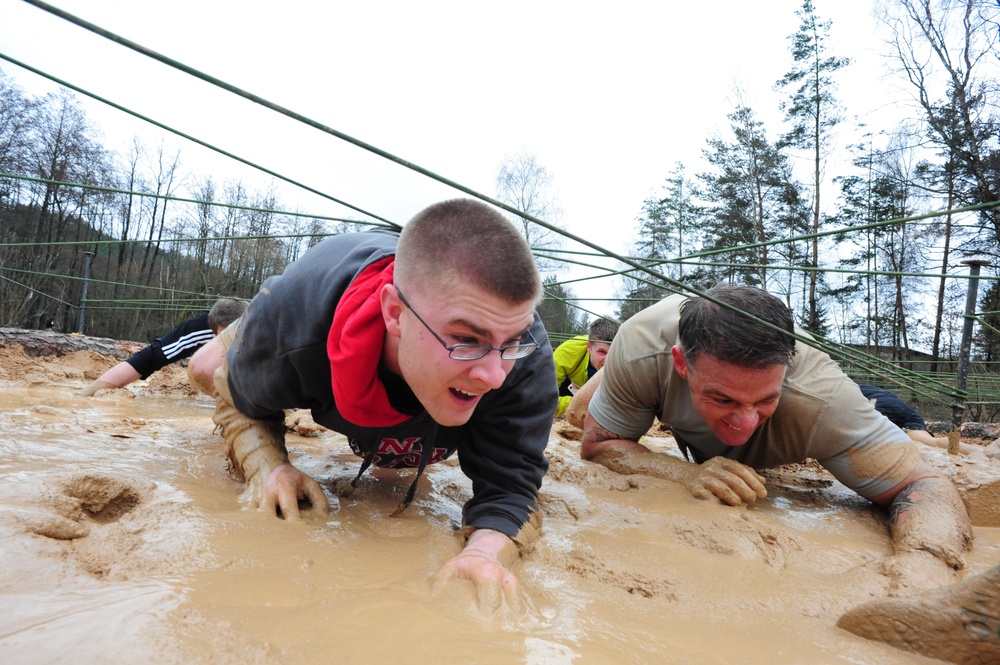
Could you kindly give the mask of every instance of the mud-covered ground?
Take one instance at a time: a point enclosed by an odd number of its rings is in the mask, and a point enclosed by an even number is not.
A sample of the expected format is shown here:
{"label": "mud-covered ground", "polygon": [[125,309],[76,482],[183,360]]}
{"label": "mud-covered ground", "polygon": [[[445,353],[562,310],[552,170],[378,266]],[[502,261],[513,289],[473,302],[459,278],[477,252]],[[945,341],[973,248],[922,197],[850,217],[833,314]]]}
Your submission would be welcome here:
{"label": "mud-covered ground", "polygon": [[[239,502],[240,485],[226,474],[220,437],[213,433],[211,401],[188,390],[183,370],[174,366],[123,390],[104,392],[89,400],[73,394],[116,361],[85,350],[60,357],[28,358],[19,347],[0,347],[0,614],[0,663],[252,663],[382,662],[567,663],[936,663],[836,629],[837,616],[858,603],[887,595],[889,583],[879,564],[892,551],[884,516],[809,464],[769,473],[769,497],[746,510],[696,501],[674,483],[638,476],[620,476],[579,459],[574,429],[557,420],[547,451],[552,464],[540,498],[545,521],[541,542],[515,567],[536,608],[528,617],[481,616],[470,583],[455,581],[433,598],[429,578],[461,546],[453,533],[471,489],[454,460],[430,467],[413,506],[399,518],[388,517],[412,480],[408,472],[369,472],[349,500],[336,495],[359,468],[342,437],[304,426],[287,437],[293,461],[320,481],[331,498],[331,516],[307,514],[300,524],[267,517]],[[952,474],[971,507],[977,540],[963,575],[985,570],[1000,562],[1000,527],[997,494],[1000,465],[978,451],[950,459],[943,450],[925,447],[924,456]],[[644,442],[668,454],[677,454],[669,437],[653,435]]]}

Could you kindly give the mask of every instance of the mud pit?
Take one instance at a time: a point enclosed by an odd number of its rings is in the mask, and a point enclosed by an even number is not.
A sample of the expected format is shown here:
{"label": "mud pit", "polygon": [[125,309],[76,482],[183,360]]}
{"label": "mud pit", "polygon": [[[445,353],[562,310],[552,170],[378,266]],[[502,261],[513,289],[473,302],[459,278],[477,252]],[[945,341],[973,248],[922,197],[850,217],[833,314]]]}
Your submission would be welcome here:
{"label": "mud pit", "polygon": [[[212,402],[188,391],[182,369],[169,368],[145,382],[85,400],[72,394],[114,361],[85,351],[58,358],[28,359],[14,346],[0,349],[0,596],[0,663],[270,663],[357,662],[594,663],[937,663],[836,629],[838,615],[856,604],[885,595],[889,584],[878,563],[892,551],[882,514],[807,465],[768,475],[770,497],[747,510],[694,501],[678,485],[650,478],[619,476],[578,459],[578,442],[559,433],[567,426],[557,420],[548,451],[552,465],[540,499],[545,518],[542,542],[516,569],[538,611],[526,619],[480,616],[470,583],[454,582],[432,599],[429,577],[460,548],[452,533],[471,490],[455,461],[429,467],[414,504],[401,518],[388,518],[410,483],[410,476],[382,471],[366,475],[351,499],[337,499],[336,488],[350,481],[360,464],[337,435],[288,436],[292,459],[326,487],[334,512],[327,518],[309,514],[297,525],[266,517],[237,503],[239,485],[226,474],[220,439],[212,433]],[[1000,562],[1000,531],[988,479],[1000,479],[1000,461],[965,457],[953,471],[971,497],[977,491],[976,543],[963,574],[981,572]],[[650,447],[672,451],[670,438],[653,438]],[[922,448],[927,457],[940,458],[942,451]]]}

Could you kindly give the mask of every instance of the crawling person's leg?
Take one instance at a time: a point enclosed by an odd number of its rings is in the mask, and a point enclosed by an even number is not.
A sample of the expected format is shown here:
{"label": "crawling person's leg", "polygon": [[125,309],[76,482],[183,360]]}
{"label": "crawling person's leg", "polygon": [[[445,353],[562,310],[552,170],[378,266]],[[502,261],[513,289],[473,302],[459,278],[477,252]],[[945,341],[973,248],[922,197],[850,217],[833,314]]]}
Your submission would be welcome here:
{"label": "crawling person's leg", "polygon": [[226,352],[235,337],[240,321],[239,318],[194,353],[189,360],[187,371],[189,382],[194,388],[211,396],[216,396],[214,380],[216,370],[222,366]]}
{"label": "crawling person's leg", "polygon": [[945,449],[948,447],[948,437],[936,437],[925,429],[903,427],[902,429],[912,440],[922,444]]}
{"label": "crawling person's leg", "polygon": [[984,573],[970,577],[955,585],[926,592],[918,596],[881,600],[868,603],[848,612],[838,620],[837,626],[865,638],[884,642],[892,646],[950,662],[968,665],[1000,662],[1000,565]]}
{"label": "crawling person's leg", "polygon": [[187,371],[189,382],[193,387],[210,396],[215,396],[214,376],[215,370],[222,365],[225,355],[225,347],[221,339],[217,336],[198,350],[189,360]]}

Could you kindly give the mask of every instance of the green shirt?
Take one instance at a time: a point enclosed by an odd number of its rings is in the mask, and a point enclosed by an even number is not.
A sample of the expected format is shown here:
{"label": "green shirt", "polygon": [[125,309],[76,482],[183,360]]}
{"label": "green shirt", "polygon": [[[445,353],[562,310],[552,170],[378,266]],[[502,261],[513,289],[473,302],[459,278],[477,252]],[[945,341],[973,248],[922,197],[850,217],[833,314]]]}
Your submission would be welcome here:
{"label": "green shirt", "polygon": [[[553,352],[553,358],[555,363],[556,379],[556,385],[560,388],[567,379],[572,383],[571,393],[579,388],[588,380],[589,374],[590,355],[587,347],[588,335],[580,335],[567,340],[560,344]],[[555,415],[560,416],[566,411],[573,395],[564,395],[559,397],[558,407]]]}

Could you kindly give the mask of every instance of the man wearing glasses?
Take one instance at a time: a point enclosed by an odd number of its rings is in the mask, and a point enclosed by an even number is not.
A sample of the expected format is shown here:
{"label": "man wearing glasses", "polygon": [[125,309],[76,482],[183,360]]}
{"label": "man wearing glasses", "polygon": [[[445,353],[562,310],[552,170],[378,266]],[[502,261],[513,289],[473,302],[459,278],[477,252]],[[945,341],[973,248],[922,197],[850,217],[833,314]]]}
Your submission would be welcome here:
{"label": "man wearing glasses", "polygon": [[[475,581],[481,602],[496,608],[502,599],[517,610],[525,601],[519,582],[507,568],[541,525],[535,498],[548,465],[544,453],[557,401],[551,346],[535,308],[541,294],[540,278],[529,246],[510,223],[491,207],[473,200],[453,200],[432,205],[410,220],[399,235],[387,231],[338,235],[324,240],[287,267],[283,275],[266,280],[244,316],[192,358],[188,371],[193,383],[218,399],[214,421],[221,426],[233,472],[246,481],[246,496],[263,510],[296,520],[299,499],[306,499],[320,512],[328,511],[328,500],[319,484],[289,463],[284,441],[283,408],[309,408],[316,422],[347,436],[352,449],[363,460],[353,486],[371,465],[387,468],[417,468],[417,479],[428,465],[458,452],[461,468],[473,483],[473,495],[463,509],[465,549],[445,565],[438,577],[458,577]],[[395,514],[401,512],[415,498],[416,478]]]}

